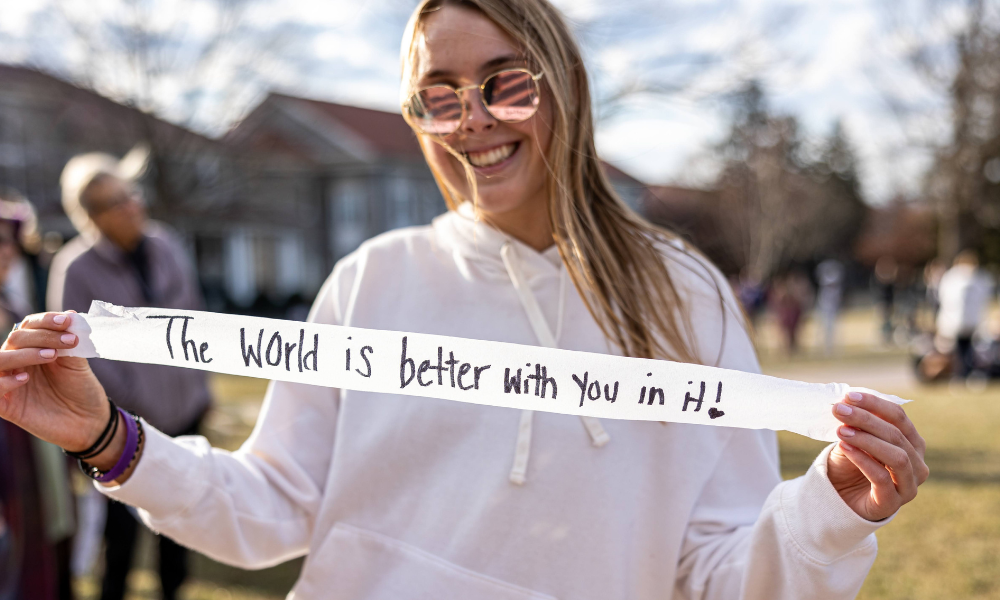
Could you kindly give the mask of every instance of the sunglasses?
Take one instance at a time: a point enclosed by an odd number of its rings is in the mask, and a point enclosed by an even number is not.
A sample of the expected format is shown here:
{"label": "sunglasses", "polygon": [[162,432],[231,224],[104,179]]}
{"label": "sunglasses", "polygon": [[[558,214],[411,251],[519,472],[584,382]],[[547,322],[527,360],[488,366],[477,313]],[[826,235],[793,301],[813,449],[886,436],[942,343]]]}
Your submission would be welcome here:
{"label": "sunglasses", "polygon": [[104,200],[103,202],[93,203],[93,206],[89,206],[90,202],[88,202],[87,210],[90,217],[93,218],[134,202],[141,202],[140,192],[136,189],[130,187],[123,190],[111,197]]}
{"label": "sunglasses", "polygon": [[467,113],[467,107],[462,95],[464,91],[479,88],[481,102],[485,110],[496,120],[510,123],[525,121],[534,115],[538,108],[540,99],[539,81],[544,73],[534,74],[523,68],[501,70],[489,76],[479,85],[473,85],[457,88],[444,84],[436,84],[417,91],[408,98],[403,107],[413,124],[424,134],[446,136],[458,130]]}

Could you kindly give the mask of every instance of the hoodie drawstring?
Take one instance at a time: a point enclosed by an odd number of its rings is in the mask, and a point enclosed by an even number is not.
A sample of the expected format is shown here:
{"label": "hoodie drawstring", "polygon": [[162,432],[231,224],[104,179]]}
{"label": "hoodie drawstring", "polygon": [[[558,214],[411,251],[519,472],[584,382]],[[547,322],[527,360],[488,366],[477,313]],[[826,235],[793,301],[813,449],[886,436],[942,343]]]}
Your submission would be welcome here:
{"label": "hoodie drawstring", "polygon": [[[556,334],[554,336],[546,320],[534,295],[524,279],[515,250],[510,242],[505,242],[501,249],[501,257],[510,279],[539,342],[544,347],[555,348],[562,329],[566,287],[566,271],[564,267],[560,272],[560,287]],[[520,419],[514,459],[509,478],[511,482],[520,485],[525,483],[530,452],[533,417],[533,410],[523,410]],[[594,446],[600,447],[606,444],[610,439],[599,420],[593,417],[581,416],[581,420],[590,437]]]}

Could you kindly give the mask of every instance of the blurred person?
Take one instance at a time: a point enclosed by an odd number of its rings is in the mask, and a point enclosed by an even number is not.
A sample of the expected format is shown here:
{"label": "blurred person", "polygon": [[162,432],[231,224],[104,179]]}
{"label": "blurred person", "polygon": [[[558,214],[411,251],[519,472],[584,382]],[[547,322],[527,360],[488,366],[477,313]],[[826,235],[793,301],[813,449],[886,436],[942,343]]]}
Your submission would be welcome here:
{"label": "blurred person", "polygon": [[[61,177],[63,207],[80,234],[64,246],[53,259],[47,301],[50,310],[74,310],[85,313],[95,299],[119,305],[204,310],[197,279],[180,244],[164,226],[148,220],[143,201],[135,181],[145,167],[146,151],[139,146],[119,161],[106,154],[94,153],[74,157],[66,164]],[[211,403],[204,372],[164,366],[97,360],[91,361],[93,371],[113,401],[135,412],[169,436],[197,435],[203,418]],[[127,576],[132,563],[139,524],[126,505],[112,501],[107,507],[104,530],[105,556],[101,600],[120,600],[125,594]],[[159,570],[163,599],[173,600],[187,575],[187,550],[166,537],[158,536]]]}
{"label": "blurred person", "polygon": [[835,342],[835,330],[843,291],[844,267],[842,263],[834,259],[823,260],[816,268],[816,277],[819,288],[816,305],[820,318],[824,352],[828,355],[833,353]]}
{"label": "blurred person", "polygon": [[784,277],[779,279],[773,284],[768,300],[772,310],[782,331],[786,350],[790,354],[796,354],[799,350],[799,333],[802,316],[812,302],[813,295],[811,285],[807,277],[799,271],[793,271]]}
{"label": "blurred person", "polygon": [[749,318],[752,323],[756,324],[759,315],[767,300],[768,291],[765,285],[755,278],[744,272],[739,277],[737,286],[734,287],[738,299]]}
{"label": "blurred person", "polygon": [[967,249],[959,253],[954,260],[952,266],[942,275],[939,287],[940,307],[936,318],[937,335],[954,348],[953,372],[956,376],[964,378],[969,376],[977,367],[973,345],[973,336],[982,321],[993,291],[993,282],[989,274],[979,268],[979,262],[975,250]]}
{"label": "blurred person", "polygon": [[37,218],[33,205],[16,190],[12,188],[0,188],[0,218],[16,224],[17,234],[17,251],[16,256],[5,272],[2,287],[3,301],[6,306],[24,315],[45,309],[42,294],[48,265],[40,264],[39,255],[42,251],[42,243],[38,228]]}
{"label": "blurred person", "polygon": [[[290,599],[369,600],[408,598],[587,599],[846,600],[857,594],[876,556],[874,532],[914,496],[927,475],[923,441],[902,408],[869,394],[853,392],[831,407],[841,441],[824,448],[804,477],[782,482],[775,431],[597,419],[272,381],[253,435],[236,453],[213,448],[201,437],[169,439],[155,425],[117,413],[83,358],[52,358],[54,349],[76,346],[64,313],[32,315],[0,349],[0,370],[25,369],[17,376],[0,377],[0,413],[74,452],[93,444],[108,424],[123,423],[108,448],[85,463],[108,478],[102,491],[137,506],[150,526],[224,562],[256,569],[308,554]],[[371,239],[336,265],[309,314],[312,322],[389,330],[403,330],[696,363],[760,372],[740,309],[718,269],[674,234],[645,222],[616,195],[597,158],[587,72],[571,30],[556,8],[544,0],[431,0],[417,6],[404,34],[401,106],[450,209],[428,226],[399,229]],[[123,454],[126,425],[131,439],[145,436],[136,453]]]}
{"label": "blurred person", "polygon": [[894,316],[893,342],[898,346],[906,346],[918,332],[918,315],[924,294],[922,272],[909,264],[900,264],[896,281],[896,294]]}
{"label": "blurred person", "polygon": [[880,321],[880,329],[883,344],[889,346],[893,341],[895,301],[897,279],[899,270],[897,262],[892,256],[887,255],[879,258],[876,262],[874,271],[873,282]]}
{"label": "blurred person", "polygon": [[925,303],[932,317],[935,318],[938,313],[940,305],[940,299],[939,292],[941,279],[948,268],[946,263],[939,258],[934,258],[925,265],[923,272],[923,281],[925,289]]}
{"label": "blurred person", "polygon": [[[0,421],[0,554],[0,600],[43,600],[72,598],[70,567],[71,557],[71,538],[74,527],[72,494],[65,456],[58,447],[38,439],[8,421]],[[27,200],[9,189],[0,192],[0,335],[6,337],[13,327],[34,309],[29,303],[31,279],[27,277],[12,284],[13,275],[27,275],[24,255],[37,238],[37,221],[33,207]]]}

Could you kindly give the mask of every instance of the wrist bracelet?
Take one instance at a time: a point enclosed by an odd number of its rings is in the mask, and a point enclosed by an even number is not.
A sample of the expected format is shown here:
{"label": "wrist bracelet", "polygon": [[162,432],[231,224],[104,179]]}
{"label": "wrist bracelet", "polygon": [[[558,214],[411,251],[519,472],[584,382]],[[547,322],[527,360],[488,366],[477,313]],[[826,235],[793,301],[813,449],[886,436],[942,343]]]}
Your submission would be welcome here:
{"label": "wrist bracelet", "polygon": [[84,474],[98,482],[105,483],[115,480],[125,472],[134,461],[144,438],[142,424],[138,416],[119,408],[117,412],[124,419],[126,430],[126,442],[124,450],[115,465],[109,470],[104,472],[86,463],[81,459],[79,465]]}
{"label": "wrist bracelet", "polygon": [[118,408],[108,396],[109,409],[109,420],[101,434],[92,446],[83,451],[75,452],[68,451],[64,449],[65,454],[74,458],[81,459],[91,458],[103,452],[113,439],[117,429],[118,423]]}
{"label": "wrist bracelet", "polygon": [[76,457],[76,458],[86,460],[98,456],[107,449],[115,438],[119,424],[119,411],[117,406],[113,406],[115,418],[111,419],[112,425],[110,433],[103,441],[99,447],[92,452]]}

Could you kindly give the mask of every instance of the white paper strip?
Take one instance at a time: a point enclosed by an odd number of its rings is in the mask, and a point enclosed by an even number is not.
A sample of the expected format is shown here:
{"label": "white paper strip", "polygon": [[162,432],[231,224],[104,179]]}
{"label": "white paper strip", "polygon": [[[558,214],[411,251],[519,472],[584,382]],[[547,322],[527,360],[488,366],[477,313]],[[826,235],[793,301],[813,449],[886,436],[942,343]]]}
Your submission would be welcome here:
{"label": "white paper strip", "polygon": [[[81,338],[77,347],[63,355],[185,367],[221,373],[372,392],[441,398],[471,403],[610,419],[642,420],[790,431],[820,440],[835,441],[838,424],[830,409],[851,390],[878,393],[837,383],[812,384],[713,367],[479,340],[268,319],[203,312],[148,308],[126,308],[95,301],[87,315],[74,315],[70,330]],[[879,396],[900,404],[907,401],[880,392]]]}

